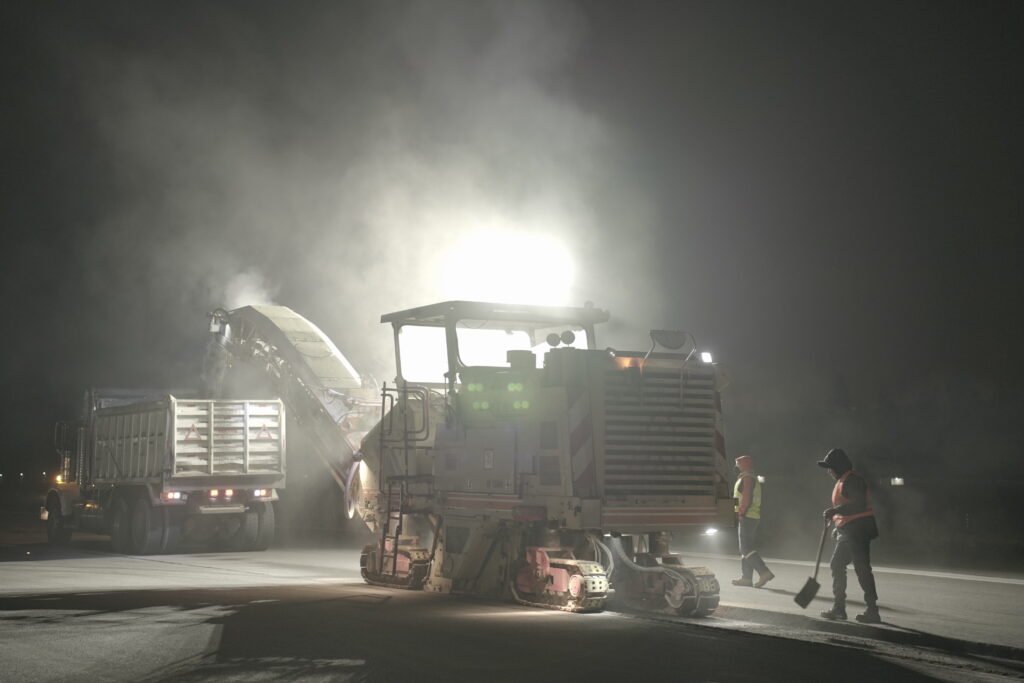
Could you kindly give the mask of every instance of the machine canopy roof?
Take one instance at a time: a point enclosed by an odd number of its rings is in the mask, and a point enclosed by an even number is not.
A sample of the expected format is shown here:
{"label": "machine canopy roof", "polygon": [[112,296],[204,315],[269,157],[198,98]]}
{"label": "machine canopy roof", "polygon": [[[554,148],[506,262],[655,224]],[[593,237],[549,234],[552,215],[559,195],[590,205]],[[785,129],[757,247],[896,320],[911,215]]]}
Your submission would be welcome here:
{"label": "machine canopy roof", "polygon": [[464,301],[447,301],[382,315],[381,322],[395,325],[444,326],[463,320],[482,321],[497,323],[493,327],[531,329],[540,326],[565,325],[576,325],[587,327],[608,321],[610,315],[607,311],[590,306],[582,307],[561,307]]}

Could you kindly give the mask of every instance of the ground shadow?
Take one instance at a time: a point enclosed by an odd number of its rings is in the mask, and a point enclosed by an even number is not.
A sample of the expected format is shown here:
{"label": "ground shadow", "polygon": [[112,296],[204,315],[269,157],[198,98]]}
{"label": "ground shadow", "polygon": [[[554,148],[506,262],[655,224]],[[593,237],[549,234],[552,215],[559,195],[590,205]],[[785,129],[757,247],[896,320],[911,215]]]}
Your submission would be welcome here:
{"label": "ground shadow", "polygon": [[356,681],[446,680],[451,681],[548,681],[605,680],[622,675],[686,681],[789,681],[827,679],[831,682],[875,680],[894,681],[925,681],[934,679],[866,651],[729,630],[704,628],[688,624],[629,618],[614,614],[577,615],[421,593],[383,590],[361,585],[334,586],[312,585],[166,591],[148,590],[10,597],[0,599],[0,619],[62,619],[71,624],[82,615],[128,611],[161,606],[183,611],[212,607],[219,609],[195,613],[197,619],[220,626],[219,637],[205,657],[187,659],[152,674],[158,680],[184,680],[319,677]]}
{"label": "ground shadow", "polygon": [[893,610],[882,609],[883,623],[876,625],[862,624],[855,621],[831,621],[814,616],[775,612],[744,607],[729,606],[721,609],[715,615],[733,619],[750,621],[795,629],[875,640],[903,646],[935,650],[966,658],[996,658],[1013,670],[1024,673],[1024,649],[1001,645],[956,639],[891,624],[885,622],[886,615]]}

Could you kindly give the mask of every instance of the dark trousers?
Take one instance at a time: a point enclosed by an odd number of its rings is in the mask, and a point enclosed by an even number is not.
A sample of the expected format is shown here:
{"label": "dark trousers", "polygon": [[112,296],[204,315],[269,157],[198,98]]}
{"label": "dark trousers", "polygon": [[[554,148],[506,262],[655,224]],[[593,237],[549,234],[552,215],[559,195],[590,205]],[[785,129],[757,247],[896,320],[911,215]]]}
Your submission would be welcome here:
{"label": "dark trousers", "polygon": [[766,574],[768,570],[763,560],[758,553],[756,540],[759,523],[759,519],[742,517],[739,521],[738,534],[739,547],[741,558],[742,577],[751,581],[755,568],[760,576]]}
{"label": "dark trousers", "polygon": [[847,566],[852,562],[860,585],[864,592],[865,602],[869,607],[877,605],[877,595],[875,581],[870,562],[870,540],[862,537],[839,534],[830,563],[833,581],[834,605],[845,610],[847,582]]}

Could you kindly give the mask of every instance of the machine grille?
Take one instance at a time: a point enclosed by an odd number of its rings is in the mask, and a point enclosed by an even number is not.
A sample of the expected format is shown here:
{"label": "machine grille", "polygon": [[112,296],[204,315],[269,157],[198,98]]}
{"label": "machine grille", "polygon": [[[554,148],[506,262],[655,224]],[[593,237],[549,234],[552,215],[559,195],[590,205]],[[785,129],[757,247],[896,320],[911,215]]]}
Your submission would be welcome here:
{"label": "machine grille", "polygon": [[710,367],[680,370],[648,369],[642,374],[635,368],[608,370],[605,379],[605,495],[610,497],[647,496],[714,496],[715,419],[716,415],[714,372]]}

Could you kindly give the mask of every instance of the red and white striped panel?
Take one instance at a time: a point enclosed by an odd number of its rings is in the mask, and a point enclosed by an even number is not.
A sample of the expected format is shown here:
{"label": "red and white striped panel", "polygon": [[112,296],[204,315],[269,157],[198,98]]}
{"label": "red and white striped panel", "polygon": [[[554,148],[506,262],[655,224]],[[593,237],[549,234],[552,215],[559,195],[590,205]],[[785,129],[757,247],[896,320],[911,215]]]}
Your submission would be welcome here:
{"label": "red and white striped panel", "polygon": [[584,387],[574,386],[568,388],[568,416],[570,453],[573,482],[573,495],[580,497],[596,497],[596,466],[594,461],[593,426],[589,393]]}
{"label": "red and white striped panel", "polygon": [[723,423],[721,397],[717,388],[714,393],[714,399],[715,413],[714,426],[715,430],[714,435],[714,448],[717,455],[721,458],[723,462],[727,463],[725,442],[723,432]]}
{"label": "red and white striped panel", "polygon": [[496,494],[492,495],[465,493],[448,493],[444,495],[445,507],[473,510],[511,511],[515,508],[522,505],[523,501],[516,495]]}
{"label": "red and white striped panel", "polygon": [[689,526],[715,524],[717,520],[717,507],[693,507],[671,506],[656,507],[650,506],[637,506],[635,507],[605,507],[602,513],[602,525],[605,530],[614,530],[620,528],[681,526]]}

